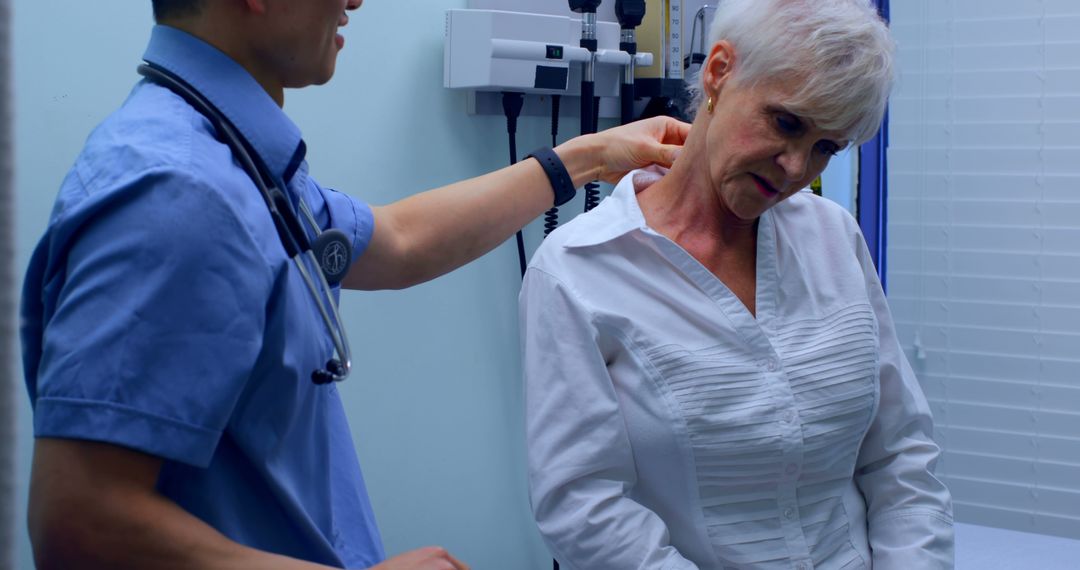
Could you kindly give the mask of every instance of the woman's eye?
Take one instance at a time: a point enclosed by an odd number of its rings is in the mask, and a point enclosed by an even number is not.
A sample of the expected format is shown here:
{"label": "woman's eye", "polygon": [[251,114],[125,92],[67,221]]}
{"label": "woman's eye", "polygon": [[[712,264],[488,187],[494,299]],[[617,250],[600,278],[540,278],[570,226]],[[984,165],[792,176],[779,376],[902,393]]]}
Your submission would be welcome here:
{"label": "woman's eye", "polygon": [[781,132],[788,134],[796,134],[800,132],[802,127],[801,121],[795,116],[788,114],[778,114],[775,119],[777,127]]}
{"label": "woman's eye", "polygon": [[831,156],[835,156],[841,149],[839,145],[833,142],[827,141],[822,141],[817,144],[819,152],[825,155]]}

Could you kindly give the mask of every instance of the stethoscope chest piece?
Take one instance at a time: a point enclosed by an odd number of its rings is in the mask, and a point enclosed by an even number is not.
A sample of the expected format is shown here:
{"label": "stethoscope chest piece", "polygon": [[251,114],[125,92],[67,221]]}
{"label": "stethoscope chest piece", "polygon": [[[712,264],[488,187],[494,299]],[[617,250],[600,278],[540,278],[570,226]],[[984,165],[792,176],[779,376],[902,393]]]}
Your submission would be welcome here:
{"label": "stethoscope chest piece", "polygon": [[345,233],[337,229],[328,229],[320,233],[312,244],[312,250],[328,283],[333,286],[338,286],[349,270],[352,259],[352,246]]}

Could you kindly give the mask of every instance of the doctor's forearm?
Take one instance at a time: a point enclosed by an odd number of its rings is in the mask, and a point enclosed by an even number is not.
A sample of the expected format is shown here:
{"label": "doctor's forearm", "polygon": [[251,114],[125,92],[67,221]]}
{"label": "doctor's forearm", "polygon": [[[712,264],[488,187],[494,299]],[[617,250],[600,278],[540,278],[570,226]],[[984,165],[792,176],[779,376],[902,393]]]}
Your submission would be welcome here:
{"label": "doctor's forearm", "polygon": [[69,513],[69,518],[95,522],[92,526],[85,526],[75,520],[64,525],[54,522],[51,528],[37,535],[34,542],[38,567],[44,570],[56,568],[107,569],[112,570],[154,568],[166,570],[201,570],[251,568],[270,570],[328,570],[328,567],[255,550],[233,542],[164,497],[152,497],[148,494],[137,498],[126,495],[124,505],[116,505],[115,509],[94,505],[81,504],[97,513],[80,515]]}
{"label": "doctor's forearm", "polygon": [[[375,230],[370,246],[353,267],[343,283],[348,289],[399,289],[427,281],[453,270],[487,253],[554,204],[553,188],[537,160],[530,159],[492,173],[415,195],[383,207],[375,208]],[[596,178],[601,171],[594,139],[582,137],[561,145],[556,150],[577,186]]]}
{"label": "doctor's forearm", "polygon": [[86,441],[40,438],[35,443],[28,516],[28,525],[37,567],[43,570],[76,568],[117,570],[152,568],[167,570],[259,568],[269,570],[313,570],[330,568],[255,550],[235,543],[154,490],[162,460],[121,447]]}

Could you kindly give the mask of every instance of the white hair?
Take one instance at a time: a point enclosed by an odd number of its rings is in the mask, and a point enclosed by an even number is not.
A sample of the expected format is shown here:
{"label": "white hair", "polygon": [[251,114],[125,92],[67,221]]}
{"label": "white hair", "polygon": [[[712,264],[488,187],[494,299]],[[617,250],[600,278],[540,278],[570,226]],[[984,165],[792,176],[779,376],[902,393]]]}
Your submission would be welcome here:
{"label": "white hair", "polygon": [[[753,86],[772,80],[794,78],[801,86],[784,105],[794,114],[810,119],[821,129],[845,132],[853,144],[860,144],[872,138],[879,128],[894,80],[893,65],[895,46],[888,28],[869,0],[720,0],[709,35],[709,46],[725,40],[731,43],[735,51],[734,85]],[[703,74],[699,72],[691,83],[693,99],[692,112],[699,108],[703,89]]]}

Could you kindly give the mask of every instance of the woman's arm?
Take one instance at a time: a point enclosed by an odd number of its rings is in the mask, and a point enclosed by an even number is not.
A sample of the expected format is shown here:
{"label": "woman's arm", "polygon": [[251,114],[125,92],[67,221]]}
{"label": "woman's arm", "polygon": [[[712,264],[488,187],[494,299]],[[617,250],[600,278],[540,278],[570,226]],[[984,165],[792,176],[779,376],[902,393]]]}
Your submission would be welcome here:
{"label": "woman's arm", "polygon": [[869,537],[875,570],[902,570],[916,568],[927,570],[952,569],[954,562],[951,495],[933,471],[941,450],[933,440],[933,423],[928,403],[899,344],[889,308],[865,243],[859,233],[857,246],[879,330],[879,408],[861,448],[856,466],[855,481],[866,499]]}
{"label": "woman's arm", "polygon": [[591,570],[671,570],[697,569],[671,545],[667,526],[657,514],[627,496],[637,479],[626,427],[590,315],[567,288],[551,276],[534,267],[528,270],[520,297],[520,313],[526,392],[526,423],[531,505],[542,535],[561,564],[568,569]]}
{"label": "woman's arm", "polygon": [[[386,206],[374,208],[375,226],[370,245],[354,264],[343,283],[347,289],[400,289],[432,279],[475,259],[494,248],[553,205],[554,197],[550,183],[539,163],[531,159],[489,174],[412,196]],[[655,118],[568,141],[555,149],[577,186],[596,179],[614,182],[633,169],[652,164],[670,165],[689,131],[689,125],[667,118]]]}

